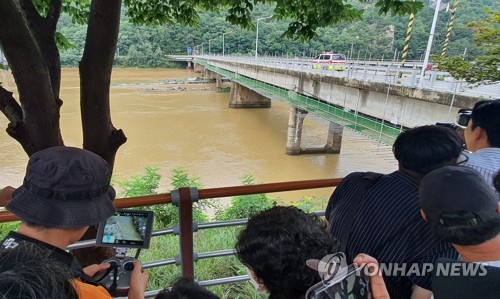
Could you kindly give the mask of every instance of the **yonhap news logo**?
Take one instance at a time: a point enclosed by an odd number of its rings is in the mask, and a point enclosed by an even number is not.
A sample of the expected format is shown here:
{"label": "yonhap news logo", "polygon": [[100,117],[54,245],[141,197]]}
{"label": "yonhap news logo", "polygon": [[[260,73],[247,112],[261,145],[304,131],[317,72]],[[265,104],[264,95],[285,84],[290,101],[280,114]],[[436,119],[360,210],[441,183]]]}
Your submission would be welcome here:
{"label": "yonhap news logo", "polygon": [[331,254],[324,256],[321,260],[311,259],[306,261],[307,266],[308,266],[314,270],[316,270],[325,284],[329,282],[335,278],[342,276],[346,273],[348,266],[346,262],[346,257],[344,253],[340,252],[338,253]]}
{"label": "yonhap news logo", "polygon": [[[371,263],[360,265],[354,265],[358,268],[364,266],[362,270],[364,275],[368,276],[381,275],[385,277],[418,276],[425,276],[430,275],[434,272],[434,276],[486,276],[488,272],[486,266],[488,264],[480,263],[453,261],[446,262],[428,263]],[[306,263],[309,267],[317,271],[324,283],[327,283],[336,278],[344,276],[348,268],[345,255],[344,253],[336,253],[324,256],[321,260],[309,259]],[[356,270],[356,275],[358,276],[362,273]]]}
{"label": "yonhap news logo", "polygon": [[466,263],[458,261],[452,262],[443,263],[439,262],[435,264],[431,263],[381,263],[379,264],[373,263],[366,265],[374,270],[369,273],[367,271],[365,275],[375,275],[377,273],[386,277],[391,276],[427,276],[434,272],[434,276],[483,276],[487,275],[487,270],[484,264],[480,263]]}

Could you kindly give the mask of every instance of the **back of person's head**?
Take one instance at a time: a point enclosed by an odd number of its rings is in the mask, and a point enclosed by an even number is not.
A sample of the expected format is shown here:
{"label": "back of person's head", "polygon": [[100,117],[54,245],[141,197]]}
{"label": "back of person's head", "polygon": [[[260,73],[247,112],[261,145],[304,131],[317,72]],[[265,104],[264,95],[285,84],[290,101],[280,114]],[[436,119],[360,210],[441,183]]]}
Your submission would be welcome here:
{"label": "back of person's head", "polygon": [[236,246],[237,254],[240,261],[251,270],[263,283],[270,294],[269,299],[282,298],[290,299],[299,298],[304,295],[308,288],[321,280],[318,272],[308,267],[305,262],[310,259],[320,259],[333,252],[336,244],[321,226],[318,218],[307,214],[298,208],[277,206],[262,212],[250,218],[246,227],[239,235]]}
{"label": "back of person's head", "polygon": [[26,299],[69,299],[78,298],[72,284],[72,276],[68,267],[56,260],[50,257],[50,251],[28,242],[24,242],[13,248],[0,250],[0,298],[11,299],[9,298]]}
{"label": "back of person's head", "polygon": [[190,280],[185,278],[181,278],[172,286],[171,290],[166,289],[162,291],[155,296],[155,299],[218,299],[220,298],[206,289],[196,284]]}
{"label": "back of person's head", "polygon": [[499,198],[495,191],[491,188],[480,173],[470,167],[462,166],[447,166],[434,171],[426,175],[422,180],[419,191],[421,208],[434,233],[444,241],[459,245],[466,246],[478,245],[494,238],[500,233],[500,215],[498,211]]}
{"label": "back of person's head", "polygon": [[486,131],[488,142],[491,147],[500,147],[500,100],[495,100],[491,101],[483,101],[476,103],[474,107],[473,106],[471,121],[472,119],[472,129],[479,127]]}
{"label": "back of person's head", "polygon": [[32,226],[51,228],[81,228],[99,223],[110,217],[116,211],[112,202],[115,196],[115,190],[110,186],[111,170],[107,162],[97,155],[89,151],[70,147],[58,146],[39,151],[31,156],[28,163],[23,184],[13,192],[11,200],[6,208],[16,215],[24,222]]}
{"label": "back of person's head", "polygon": [[423,175],[442,166],[451,165],[455,165],[463,146],[463,141],[455,131],[443,126],[432,125],[428,125],[410,129],[400,134],[395,141],[393,148],[394,157],[399,161],[399,167],[408,170],[416,172]]}

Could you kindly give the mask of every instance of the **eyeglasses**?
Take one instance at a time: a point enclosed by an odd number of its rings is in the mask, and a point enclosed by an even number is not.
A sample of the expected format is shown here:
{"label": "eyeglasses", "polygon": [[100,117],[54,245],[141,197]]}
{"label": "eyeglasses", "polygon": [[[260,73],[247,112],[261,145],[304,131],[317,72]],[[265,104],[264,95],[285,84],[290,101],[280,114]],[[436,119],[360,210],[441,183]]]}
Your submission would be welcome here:
{"label": "eyeglasses", "polygon": [[456,120],[456,123],[460,126],[465,128],[466,126],[467,128],[468,123],[472,116],[472,110],[470,109],[460,109],[458,112]]}

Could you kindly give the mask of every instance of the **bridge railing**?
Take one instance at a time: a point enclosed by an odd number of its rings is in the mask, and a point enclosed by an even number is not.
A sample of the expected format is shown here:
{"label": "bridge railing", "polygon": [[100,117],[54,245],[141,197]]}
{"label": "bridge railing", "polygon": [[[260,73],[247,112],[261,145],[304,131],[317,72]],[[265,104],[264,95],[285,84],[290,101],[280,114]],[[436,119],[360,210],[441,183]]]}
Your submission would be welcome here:
{"label": "bridge railing", "polygon": [[[242,225],[246,225],[247,219],[242,219],[219,222],[211,222],[198,224],[193,221],[193,203],[199,200],[255,194],[302,190],[339,186],[342,178],[284,182],[244,186],[239,186],[204,189],[199,190],[195,188],[180,188],[164,194],[118,199],[113,202],[117,208],[129,208],[156,205],[175,204],[178,208],[178,224],[171,228],[154,231],[151,236],[156,237],[172,234],[180,237],[180,246],[179,255],[171,258],[143,263],[143,269],[173,265],[179,265],[182,270],[182,276],[191,279],[195,278],[194,264],[197,260],[234,255],[236,252],[234,248],[201,253],[194,252],[193,233],[199,230]],[[239,276],[225,277],[198,282],[203,286],[210,286],[244,281],[249,280],[248,274]],[[20,220],[14,215],[8,211],[0,211],[0,223]],[[80,241],[68,247],[69,250],[73,249],[90,247],[95,245],[95,240]],[[154,297],[161,289],[146,291],[145,298]],[[315,214],[323,215],[324,211]]]}
{"label": "bridge railing", "polygon": [[438,91],[456,93],[463,90],[468,84],[461,80],[454,79],[449,73],[440,71],[434,68],[424,72],[423,78],[421,78],[421,73],[423,65],[421,61],[407,61],[402,68],[400,61],[394,60],[360,60],[352,59],[346,61],[345,68],[341,72],[333,67],[328,69],[328,64],[316,63],[310,59],[298,58],[287,58],[272,56],[262,56],[257,59],[245,56],[228,56],[205,55],[203,56],[194,56],[193,59],[200,58],[210,60],[230,61],[245,64],[270,67],[272,68],[305,72],[343,78],[385,83],[395,85],[408,86],[412,88],[420,88]]}

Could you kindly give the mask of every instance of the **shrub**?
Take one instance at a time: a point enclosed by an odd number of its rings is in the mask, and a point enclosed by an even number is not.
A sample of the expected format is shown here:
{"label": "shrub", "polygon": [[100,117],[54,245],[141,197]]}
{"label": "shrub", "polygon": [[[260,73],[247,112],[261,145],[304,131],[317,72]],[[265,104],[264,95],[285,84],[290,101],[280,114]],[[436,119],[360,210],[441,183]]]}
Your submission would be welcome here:
{"label": "shrub", "polygon": [[[248,195],[238,196],[233,197],[231,201],[231,205],[224,210],[216,212],[216,220],[224,220],[237,219],[248,218],[260,212],[268,209],[276,205],[279,200],[278,198],[273,198],[269,197],[265,194],[256,194],[252,195]],[[251,185],[255,185],[253,175],[247,174],[240,178],[242,185],[248,186]]]}
{"label": "shrub", "polygon": [[[159,183],[161,179],[161,175],[158,173],[159,167],[147,166],[145,168],[145,174],[142,175],[132,176],[130,180],[121,181],[117,182],[120,189],[120,196],[125,197],[132,197],[158,194]],[[170,227],[177,223],[178,223],[178,208],[171,204],[167,204],[142,207],[142,209],[152,210],[155,215],[155,228],[161,228]],[[189,178],[186,171],[180,168],[172,169],[171,184],[174,189],[185,187],[194,187],[201,188],[200,178],[196,177]],[[207,220],[207,217],[202,213],[202,209],[211,204],[208,202],[203,202],[193,205],[193,219],[198,222],[203,222]]]}

